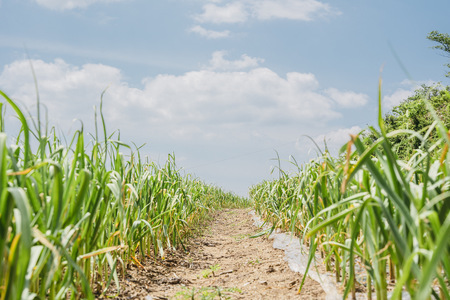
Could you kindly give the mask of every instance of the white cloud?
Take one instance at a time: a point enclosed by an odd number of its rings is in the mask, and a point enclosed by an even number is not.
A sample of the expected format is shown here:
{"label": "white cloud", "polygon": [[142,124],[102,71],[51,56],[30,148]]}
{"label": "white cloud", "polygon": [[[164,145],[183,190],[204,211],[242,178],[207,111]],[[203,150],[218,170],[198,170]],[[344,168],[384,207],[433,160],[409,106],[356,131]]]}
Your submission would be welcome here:
{"label": "white cloud", "polygon": [[238,23],[246,21],[248,17],[248,14],[243,3],[238,1],[237,1],[221,6],[214,4],[210,3],[203,5],[203,13],[195,16],[195,20],[201,23]]}
{"label": "white cloud", "polygon": [[[295,72],[287,73],[283,78],[268,68],[256,67],[248,71],[234,71],[200,70],[188,72],[179,76],[164,74],[142,80],[143,88],[131,88],[123,78],[119,69],[101,64],[88,64],[78,67],[58,59],[52,62],[37,60],[32,61],[38,80],[41,100],[48,108],[52,121],[66,127],[76,118],[89,122],[93,115],[93,106],[98,105],[102,91],[109,85],[105,98],[104,110],[112,128],[119,128],[136,132],[144,128],[159,128],[153,133],[161,136],[185,139],[196,138],[205,139],[218,138],[227,132],[232,136],[250,136],[250,130],[268,131],[274,138],[280,135],[279,129],[286,135],[295,133],[302,128],[309,131],[341,116],[333,109],[333,101],[319,90],[319,83],[313,74]],[[5,92],[27,106],[32,106],[35,102],[35,93],[28,60],[20,60],[7,65],[0,74],[0,85]],[[240,60],[233,62],[239,67],[256,65],[259,60],[244,56]],[[216,53],[217,57],[224,57]]]}
{"label": "white cloud", "polygon": [[69,10],[77,8],[85,8],[95,3],[108,3],[124,1],[126,0],[35,0],[36,3],[47,8],[55,10]]}
{"label": "white cloud", "polygon": [[343,107],[351,108],[354,107],[359,107],[363,106],[368,103],[369,99],[369,96],[365,94],[352,92],[353,91],[347,91],[343,92],[338,90],[334,88],[330,88],[326,90],[325,91],[325,95],[326,94],[337,103]]}
{"label": "white cloud", "polygon": [[[47,106],[51,123],[66,130],[73,125],[73,119],[81,119],[87,124],[93,124],[93,106],[99,104],[101,92],[108,86],[104,99],[104,112],[110,129],[120,128],[123,133],[133,137],[136,141],[153,139],[208,140],[224,141],[253,139],[259,136],[274,140],[292,139],[302,134],[312,134],[324,129],[329,121],[340,118],[341,114],[334,109],[336,102],[319,88],[319,82],[312,73],[291,72],[281,76],[270,69],[257,66],[263,60],[244,55],[236,61],[224,59],[225,52],[214,53],[207,69],[196,70],[179,75],[161,74],[155,77],[142,79],[142,88],[130,87],[123,77],[119,69],[101,64],[88,64],[80,66],[73,66],[60,59],[50,62],[39,60],[32,60],[38,81],[41,101]],[[6,66],[0,74],[0,85],[4,91],[27,107],[33,107],[35,103],[35,92],[28,60],[17,60]]]}
{"label": "white cloud", "polygon": [[341,14],[338,10],[334,9],[328,4],[315,0],[237,0],[221,6],[219,1],[210,1],[202,6],[203,12],[195,17],[196,21],[202,23],[239,23],[247,21],[250,17],[260,20],[281,19],[285,19],[307,21],[311,21],[317,18],[333,15],[337,15]]}
{"label": "white cloud", "polygon": [[[197,128],[202,127],[203,135],[215,133],[208,131],[207,126],[217,126],[225,128],[234,127],[244,129],[247,124],[256,124],[262,127],[283,124],[315,123],[319,119],[324,122],[340,115],[331,109],[331,101],[316,90],[318,84],[313,74],[290,73],[284,78],[266,68],[256,68],[246,72],[229,71],[223,72],[209,70],[191,71],[180,76],[168,75],[160,75],[155,78],[149,78],[144,81],[145,87],[143,91],[144,97],[137,99],[137,105],[157,114],[153,117],[162,122],[172,122],[182,125],[182,136],[189,136],[190,125]],[[191,134],[199,134],[192,131]]]}
{"label": "white cloud", "polygon": [[228,30],[220,31],[208,30],[202,27],[202,26],[197,25],[192,27],[191,27],[189,31],[192,32],[196,33],[202,36],[207,38],[212,39],[226,38],[230,36],[230,31]]}
{"label": "white cloud", "polygon": [[212,54],[212,57],[207,68],[213,70],[239,70],[258,67],[260,63],[264,62],[264,59],[258,58],[249,57],[248,55],[244,54],[242,55],[240,60],[236,60],[232,61],[224,58],[228,53],[225,51],[217,51]]}
{"label": "white cloud", "polygon": [[[31,61],[36,72],[40,95],[42,102],[48,110],[52,126],[55,122],[66,129],[70,127],[73,119],[79,119],[87,122],[93,114],[93,106],[98,104],[101,92],[109,85],[118,86],[122,85],[120,70],[109,66],[98,64],[85,64],[81,68],[68,64],[61,59],[57,59],[53,62],[48,63],[41,60],[33,60]],[[11,91],[11,96],[16,100],[28,107],[33,107],[36,102],[35,89],[30,67],[30,62],[27,60],[18,60],[6,66],[0,76],[0,85],[5,92]],[[129,88],[129,94],[133,90]]]}

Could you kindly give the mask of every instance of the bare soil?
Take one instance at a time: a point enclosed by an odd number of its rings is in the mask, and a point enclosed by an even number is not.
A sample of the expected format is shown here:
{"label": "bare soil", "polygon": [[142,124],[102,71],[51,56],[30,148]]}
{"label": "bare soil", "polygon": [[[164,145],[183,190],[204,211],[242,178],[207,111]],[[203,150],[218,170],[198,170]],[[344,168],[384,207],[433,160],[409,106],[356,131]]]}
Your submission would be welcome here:
{"label": "bare soil", "polygon": [[290,270],[284,259],[284,251],[273,249],[272,241],[268,240],[266,235],[254,238],[250,237],[261,231],[253,223],[248,209],[227,209],[213,213],[208,223],[201,228],[201,233],[196,237],[190,239],[184,250],[170,252],[164,260],[147,259],[142,266],[130,266],[125,279],[121,281],[121,292],[115,299],[248,299],[325,299],[325,293],[318,282],[308,278],[300,296],[297,292],[301,279],[301,275]]}

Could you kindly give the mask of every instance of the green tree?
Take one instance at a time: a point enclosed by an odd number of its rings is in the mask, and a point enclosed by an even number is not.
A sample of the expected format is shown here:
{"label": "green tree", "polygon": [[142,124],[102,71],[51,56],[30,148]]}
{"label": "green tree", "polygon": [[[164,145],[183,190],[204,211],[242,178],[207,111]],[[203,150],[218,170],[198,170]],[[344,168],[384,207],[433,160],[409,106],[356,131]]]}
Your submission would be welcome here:
{"label": "green tree", "polygon": [[[436,42],[440,44],[433,47],[433,48],[441,50],[447,53],[444,55],[449,58],[450,58],[450,38],[449,34],[445,33],[440,33],[437,31],[433,31],[428,34],[427,39]],[[446,77],[450,77],[450,72],[446,73]],[[450,68],[450,64],[446,64],[446,66]]]}
{"label": "green tree", "polygon": [[[427,108],[424,99],[428,100],[436,111],[440,119],[443,121],[447,128],[450,126],[450,86],[443,87],[439,85],[435,86],[430,86],[422,85],[421,88],[417,89],[414,95],[409,97],[394,108],[383,118],[387,132],[404,129],[412,130],[423,134],[427,131],[434,121],[433,117]],[[390,139],[394,146],[400,159],[408,159],[421,145],[420,139],[412,138],[408,135],[398,135]],[[374,133],[369,133],[367,143],[374,141],[379,137]],[[437,135],[435,131],[430,136],[429,144],[437,139]]]}

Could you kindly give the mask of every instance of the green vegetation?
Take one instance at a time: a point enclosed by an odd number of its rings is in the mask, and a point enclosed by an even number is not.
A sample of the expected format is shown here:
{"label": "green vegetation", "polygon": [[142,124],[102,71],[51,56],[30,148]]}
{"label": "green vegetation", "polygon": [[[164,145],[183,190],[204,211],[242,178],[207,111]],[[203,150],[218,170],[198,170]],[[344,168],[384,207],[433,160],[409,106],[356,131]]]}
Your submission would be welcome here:
{"label": "green vegetation", "polygon": [[[251,189],[251,198],[255,203],[257,212],[274,225],[299,235],[302,242],[311,249],[308,269],[315,258],[316,251],[320,252],[327,270],[334,272],[338,282],[342,282],[345,296],[356,291],[356,282],[366,282],[367,295],[371,300],[373,288],[377,299],[387,299],[389,286],[393,287],[392,299],[399,299],[403,288],[415,299],[428,299],[432,293],[436,299],[450,299],[448,284],[450,272],[450,215],[450,161],[448,128],[440,118],[431,100],[436,89],[430,89],[425,93],[416,95],[426,108],[432,121],[424,130],[416,131],[403,127],[388,133],[388,125],[383,122],[381,111],[381,91],[379,98],[380,113],[378,117],[380,132],[372,128],[372,135],[378,138],[369,144],[359,136],[353,136],[343,149],[346,155],[335,159],[327,153],[301,166],[296,174],[290,175],[282,172],[278,180],[262,182]],[[398,145],[392,142],[402,135],[406,140],[417,139],[420,143],[408,159],[400,159],[397,153]],[[443,91],[443,97],[448,97],[448,91]],[[438,293],[431,287],[439,287]],[[419,102],[410,103],[412,107]]]}
{"label": "green vegetation", "polygon": [[[259,214],[276,227],[288,230],[301,237],[301,241],[310,249],[308,270],[319,251],[327,270],[335,272],[336,280],[344,286],[344,297],[351,293],[354,299],[357,285],[365,284],[368,300],[374,291],[377,299],[388,299],[388,289],[392,290],[392,299],[400,299],[402,291],[406,290],[413,299],[429,299],[432,294],[435,299],[450,299],[449,289],[450,267],[450,215],[450,155],[448,150],[450,145],[450,86],[423,86],[383,118],[381,112],[381,83],[380,79],[378,130],[372,127],[361,135],[355,135],[340,151],[346,155],[337,158],[331,157],[327,151],[321,156],[301,166],[295,174],[289,175],[281,171],[279,180],[262,182],[251,189],[250,195]],[[450,37],[433,30],[427,38],[441,44],[435,47],[450,54]],[[304,275],[300,290],[304,283]]]}
{"label": "green vegetation", "polygon": [[203,270],[201,273],[203,278],[207,278],[212,274],[214,276],[216,276],[215,272],[216,272],[221,269],[220,264],[210,265],[209,269]]}
{"label": "green vegetation", "polygon": [[[248,200],[202,182],[177,168],[174,154],[162,166],[141,157],[138,147],[121,143],[119,133],[108,134],[100,105],[100,113],[103,137],[96,134],[86,141],[83,126],[69,140],[41,125],[39,98],[37,105],[37,119],[31,118],[31,124],[13,100],[0,90],[0,243],[0,299],[92,299],[105,293],[113,282],[119,287],[119,276],[125,276],[128,264],[140,265],[144,257],[165,257],[166,250],[184,246],[183,242],[212,209],[249,206]],[[369,134],[355,135],[342,149],[340,157],[334,158],[327,152],[303,165],[297,165],[297,173],[289,175],[281,170],[279,179],[260,183],[250,189],[251,200],[256,210],[268,223],[298,235],[310,251],[308,269],[312,266],[318,250],[328,271],[334,271],[337,280],[343,284],[345,296],[355,294],[357,285],[365,282],[368,298],[387,299],[388,289],[392,289],[392,299],[399,299],[403,289],[414,299],[449,299],[450,257],[450,152],[450,86],[423,87],[383,118],[381,112],[381,87],[380,83],[378,130],[372,127]],[[6,104],[13,109],[22,125],[14,144],[8,147],[3,110]],[[217,296],[226,298],[238,289],[204,288],[182,292],[177,296],[211,299]],[[432,31],[427,38],[440,43],[436,48],[450,53],[448,35]],[[202,272],[204,278],[221,269],[218,264]],[[258,258],[247,265],[260,263]],[[129,156],[123,155],[122,150],[129,151]],[[236,235],[237,241],[245,237]]]}
{"label": "green vegetation", "polygon": [[[425,135],[432,125],[435,120],[431,112],[427,109],[427,105],[431,105],[439,118],[443,122],[445,127],[450,128],[450,86],[443,87],[439,85],[433,86],[428,86],[424,85],[416,90],[414,95],[406,99],[383,118],[384,127],[388,133],[398,130],[410,130]],[[435,131],[431,131],[428,136],[427,143],[423,143],[419,138],[407,134],[391,136],[390,141],[394,147],[394,150],[401,159],[409,159],[414,153],[416,149],[422,149],[437,141],[439,137]],[[379,138],[379,134],[373,131],[368,134],[369,139],[365,142],[366,146],[371,144]]]}
{"label": "green vegetation", "polygon": [[[433,31],[428,34],[427,38],[432,41],[436,42],[440,44],[433,47],[433,48],[441,50],[445,52],[447,57],[450,57],[450,38],[449,34],[445,33],[440,33],[437,31]],[[450,72],[446,73],[446,77],[450,77]],[[446,64],[446,66],[450,68],[450,64]]]}
{"label": "green vegetation", "polygon": [[[204,183],[188,175],[183,175],[176,166],[174,155],[169,155],[166,163],[161,166],[141,158],[138,147],[133,148],[121,142],[117,133],[108,135],[100,108],[104,139],[100,139],[96,134],[88,143],[82,127],[71,137],[67,146],[63,141],[67,139],[58,137],[53,130],[42,129],[39,108],[37,120],[33,120],[34,129],[30,128],[26,117],[15,103],[4,93],[0,91],[1,98],[5,101],[0,102],[0,191],[0,299],[93,299],[106,291],[112,282],[119,286],[118,277],[124,276],[129,264],[139,264],[143,257],[164,257],[166,250],[183,245],[183,240],[189,235],[196,224],[206,216],[209,210],[222,207],[236,207],[248,205],[247,200]],[[7,146],[7,136],[4,132],[3,108],[5,104],[13,108],[22,125],[17,141],[13,146]],[[121,153],[124,149],[130,152],[129,158]],[[33,150],[31,145],[35,145],[37,149]]]}

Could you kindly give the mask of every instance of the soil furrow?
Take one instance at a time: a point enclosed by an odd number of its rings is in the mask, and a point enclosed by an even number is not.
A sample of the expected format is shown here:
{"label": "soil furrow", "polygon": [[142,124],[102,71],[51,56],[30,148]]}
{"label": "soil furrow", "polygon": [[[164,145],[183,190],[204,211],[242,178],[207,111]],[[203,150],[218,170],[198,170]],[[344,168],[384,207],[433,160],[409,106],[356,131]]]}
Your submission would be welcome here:
{"label": "soil furrow", "polygon": [[192,238],[186,246],[186,251],[176,251],[169,253],[165,260],[155,261],[150,259],[144,263],[144,268],[132,267],[128,272],[127,278],[121,282],[122,290],[119,299],[325,299],[325,294],[319,283],[308,278],[301,294],[297,294],[301,276],[290,270],[284,259],[284,251],[273,249],[272,242],[265,236],[254,238],[249,238],[259,232],[258,228],[254,226],[248,209],[227,209],[214,213],[210,221],[199,236]]}

